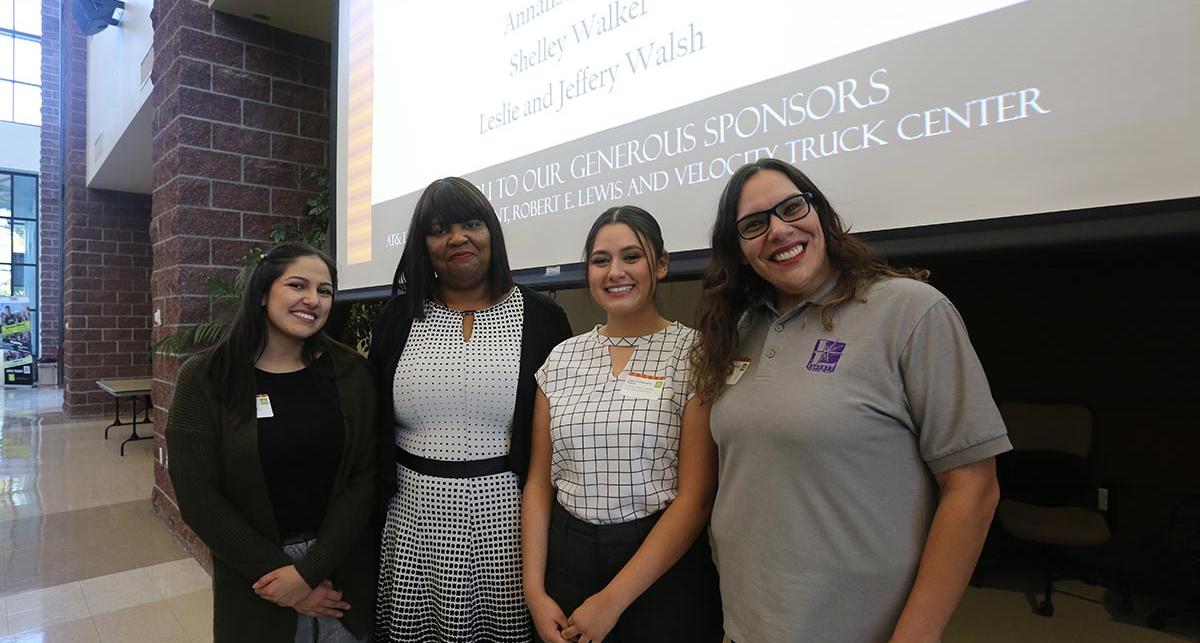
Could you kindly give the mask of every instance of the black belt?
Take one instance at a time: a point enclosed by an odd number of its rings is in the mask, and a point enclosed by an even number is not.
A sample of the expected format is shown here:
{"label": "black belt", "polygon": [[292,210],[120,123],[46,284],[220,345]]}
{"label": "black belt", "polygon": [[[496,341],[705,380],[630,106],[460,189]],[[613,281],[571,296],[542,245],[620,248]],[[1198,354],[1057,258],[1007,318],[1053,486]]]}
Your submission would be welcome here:
{"label": "black belt", "polygon": [[396,446],[396,459],[397,463],[411,470],[428,476],[444,478],[472,478],[493,475],[506,472],[511,470],[507,456],[500,456],[486,459],[463,461],[451,461],[430,459],[414,455]]}

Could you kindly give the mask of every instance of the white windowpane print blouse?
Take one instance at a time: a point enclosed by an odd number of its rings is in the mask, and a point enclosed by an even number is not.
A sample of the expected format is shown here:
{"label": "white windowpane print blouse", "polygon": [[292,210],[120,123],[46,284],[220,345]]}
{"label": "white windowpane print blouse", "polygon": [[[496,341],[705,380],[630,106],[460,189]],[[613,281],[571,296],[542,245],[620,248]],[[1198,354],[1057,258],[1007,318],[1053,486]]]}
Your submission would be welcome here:
{"label": "white windowpane print blouse", "polygon": [[[678,456],[683,409],[694,394],[690,379],[689,352],[695,339],[695,331],[675,321],[662,330],[643,337],[613,338],[602,336],[595,329],[557,345],[535,377],[550,403],[552,453],[551,478],[558,502],[574,517],[593,524],[617,524],[649,516],[665,508],[678,494]],[[633,379],[663,378],[662,392],[650,400],[625,394]],[[612,376],[609,345],[637,347],[621,375]]]}

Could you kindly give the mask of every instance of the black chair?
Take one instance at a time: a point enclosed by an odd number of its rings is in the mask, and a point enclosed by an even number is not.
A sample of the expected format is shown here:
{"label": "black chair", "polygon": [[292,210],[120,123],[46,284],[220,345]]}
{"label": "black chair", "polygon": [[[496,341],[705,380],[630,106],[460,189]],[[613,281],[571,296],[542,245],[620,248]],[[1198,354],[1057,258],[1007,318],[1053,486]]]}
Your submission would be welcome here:
{"label": "black chair", "polygon": [[[1098,487],[1093,478],[1087,457],[1092,444],[1092,419],[1087,408],[1076,405],[1059,405],[1007,403],[999,405],[1015,450],[997,457],[997,471],[1001,489],[1001,499],[996,511],[997,521],[1003,530],[1018,540],[1033,544],[1041,550],[1044,576],[1044,596],[1034,609],[1036,614],[1048,617],[1054,614],[1052,598],[1056,564],[1069,549],[1097,547],[1109,544],[1111,534],[1105,515],[1097,509]],[[1122,605],[1129,605],[1127,594]]]}

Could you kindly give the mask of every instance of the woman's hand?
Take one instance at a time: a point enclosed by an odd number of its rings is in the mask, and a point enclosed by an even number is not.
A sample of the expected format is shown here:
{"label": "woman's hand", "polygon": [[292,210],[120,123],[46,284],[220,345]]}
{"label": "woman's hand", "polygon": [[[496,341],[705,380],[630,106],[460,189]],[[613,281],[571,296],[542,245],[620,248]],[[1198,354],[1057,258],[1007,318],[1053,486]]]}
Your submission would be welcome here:
{"label": "woman's hand", "polygon": [[587,599],[569,618],[570,626],[562,631],[562,637],[568,640],[575,640],[579,643],[601,643],[615,625],[624,609],[619,603],[611,599],[602,591]]}
{"label": "woman's hand", "polygon": [[252,587],[258,596],[284,607],[293,607],[304,599],[313,591],[300,575],[294,565],[290,565],[276,569],[268,573],[259,579]]}
{"label": "woman's hand", "polygon": [[344,611],[350,609],[350,605],[342,600],[342,592],[333,588],[332,584],[328,579],[320,583],[310,594],[294,606],[295,611],[303,615],[316,618],[325,617],[341,618]]}
{"label": "woman's hand", "polygon": [[543,593],[538,596],[527,596],[526,601],[539,638],[545,643],[570,643],[570,639],[564,638],[562,630],[569,626],[568,620],[559,606],[549,595]]}

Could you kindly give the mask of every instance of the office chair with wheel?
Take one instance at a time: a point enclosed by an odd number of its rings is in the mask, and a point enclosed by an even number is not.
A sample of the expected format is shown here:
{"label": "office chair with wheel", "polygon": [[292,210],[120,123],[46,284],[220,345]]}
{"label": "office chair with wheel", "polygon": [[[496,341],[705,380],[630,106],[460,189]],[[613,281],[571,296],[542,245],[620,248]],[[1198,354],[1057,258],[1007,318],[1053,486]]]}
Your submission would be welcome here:
{"label": "office chair with wheel", "polygon": [[[1054,614],[1053,601],[1055,565],[1069,549],[1103,546],[1110,541],[1111,535],[1105,515],[1097,508],[1098,486],[1093,479],[1087,457],[1092,445],[1092,421],[1090,411],[1083,406],[1015,403],[1004,403],[999,406],[1015,450],[997,457],[997,470],[1001,488],[1001,499],[996,511],[997,521],[1004,531],[1019,540],[1036,545],[1043,553],[1044,595],[1033,611],[1048,618]],[[1127,594],[1123,604],[1129,605]]]}

